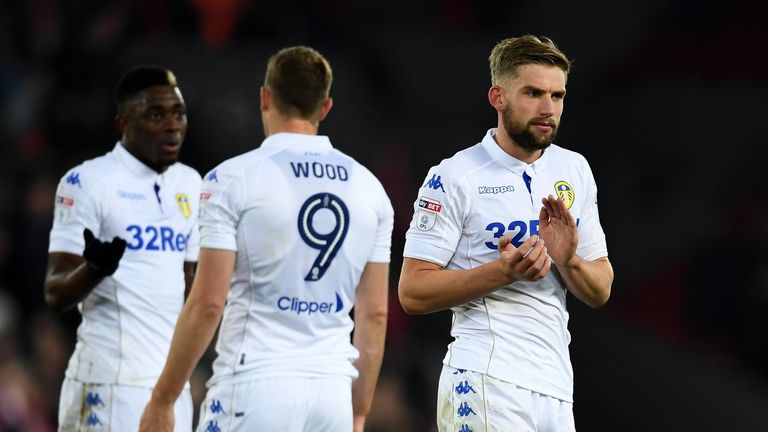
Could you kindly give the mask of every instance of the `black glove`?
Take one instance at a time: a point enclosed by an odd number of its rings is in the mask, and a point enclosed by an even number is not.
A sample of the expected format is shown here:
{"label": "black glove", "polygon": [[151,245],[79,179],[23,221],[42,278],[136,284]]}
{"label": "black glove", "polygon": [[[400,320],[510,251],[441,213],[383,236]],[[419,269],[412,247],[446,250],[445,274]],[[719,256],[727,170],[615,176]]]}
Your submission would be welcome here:
{"label": "black glove", "polygon": [[83,255],[87,263],[87,265],[94,274],[103,277],[111,275],[117,270],[119,263],[126,247],[126,241],[116,236],[115,236],[111,242],[103,242],[95,238],[92,232],[86,227],[83,232],[85,244]]}

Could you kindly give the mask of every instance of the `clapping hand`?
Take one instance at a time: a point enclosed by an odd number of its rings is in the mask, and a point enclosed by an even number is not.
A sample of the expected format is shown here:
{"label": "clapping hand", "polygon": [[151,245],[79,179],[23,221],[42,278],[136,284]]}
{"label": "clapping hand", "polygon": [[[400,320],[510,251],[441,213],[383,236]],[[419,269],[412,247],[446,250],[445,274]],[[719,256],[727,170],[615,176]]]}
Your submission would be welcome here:
{"label": "clapping hand", "polygon": [[85,245],[83,256],[86,261],[89,268],[93,273],[99,276],[104,277],[111,275],[117,270],[120,260],[126,248],[126,241],[116,236],[109,242],[104,242],[96,239],[90,229],[85,228],[83,234]]}
{"label": "clapping hand", "polygon": [[547,197],[542,199],[542,206],[539,217],[539,234],[546,242],[551,258],[557,266],[565,265],[574,257],[578,243],[578,234],[576,222],[570,212],[561,198],[555,199],[551,194]]}

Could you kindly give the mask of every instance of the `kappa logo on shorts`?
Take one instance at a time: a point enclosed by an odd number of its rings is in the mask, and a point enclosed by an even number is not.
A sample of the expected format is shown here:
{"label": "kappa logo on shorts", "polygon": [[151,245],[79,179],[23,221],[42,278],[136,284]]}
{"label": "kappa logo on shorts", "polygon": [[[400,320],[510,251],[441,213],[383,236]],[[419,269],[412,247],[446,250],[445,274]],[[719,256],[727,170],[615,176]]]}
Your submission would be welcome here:
{"label": "kappa logo on shorts", "polygon": [[103,425],[103,424],[95,413],[90,413],[86,420],[86,424],[89,426],[99,426]]}
{"label": "kappa logo on shorts", "polygon": [[219,426],[217,421],[210,420],[205,430],[205,432],[221,432],[221,428]]}
{"label": "kappa logo on shorts", "polygon": [[226,413],[223,408],[220,400],[212,399],[210,407],[211,413],[216,414],[226,414]]}
{"label": "kappa logo on shorts", "polygon": [[86,404],[88,407],[99,406],[106,406],[100,397],[99,393],[96,393],[88,392],[86,396]]}
{"label": "kappa logo on shorts", "polygon": [[419,197],[418,202],[418,207],[416,224],[418,229],[424,231],[428,231],[433,228],[437,220],[437,216],[442,210],[442,205],[439,201],[425,197]]}
{"label": "kappa logo on shorts", "polygon": [[467,394],[471,391],[473,393],[477,393],[475,389],[469,384],[467,380],[466,379],[463,383],[459,383],[459,385],[457,385],[455,389],[457,393],[461,395],[463,394]]}
{"label": "kappa logo on shorts", "polygon": [[468,425],[464,424],[463,424],[459,430],[459,432],[472,432],[472,430]]}
{"label": "kappa logo on shorts", "polygon": [[574,201],[575,197],[575,193],[573,189],[570,184],[564,181],[558,181],[555,185],[556,192],[558,196],[562,199],[567,209],[570,209]]}
{"label": "kappa logo on shorts", "polygon": [[477,413],[470,407],[469,406],[467,402],[462,403],[457,410],[457,413],[459,417],[465,417],[471,415],[469,414],[477,415]]}

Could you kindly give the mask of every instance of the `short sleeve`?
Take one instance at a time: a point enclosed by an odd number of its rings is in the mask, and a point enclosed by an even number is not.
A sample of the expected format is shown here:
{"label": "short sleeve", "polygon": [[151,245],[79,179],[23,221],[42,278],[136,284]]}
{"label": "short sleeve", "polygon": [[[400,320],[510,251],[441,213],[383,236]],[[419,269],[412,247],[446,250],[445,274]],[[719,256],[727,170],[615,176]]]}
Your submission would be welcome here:
{"label": "short sleeve", "polygon": [[86,228],[90,229],[98,238],[101,231],[101,208],[99,204],[100,200],[93,196],[98,189],[80,166],[69,171],[59,182],[55,198],[53,226],[50,233],[49,252],[62,252],[81,255],[84,248],[83,231]]}
{"label": "short sleeve", "polygon": [[425,179],[413,207],[414,213],[409,229],[406,234],[406,242],[404,250],[404,257],[423,260],[446,266],[454,254],[462,232],[464,216],[465,194],[457,181],[449,176],[445,177],[445,170],[440,166],[431,168]]}
{"label": "short sleeve", "polygon": [[185,261],[192,262],[197,262],[199,255],[200,239],[199,216],[195,221],[189,233],[186,253],[185,256]]}
{"label": "short sleeve", "polygon": [[380,206],[378,213],[378,223],[374,245],[370,256],[367,262],[389,263],[391,259],[391,242],[394,219],[394,212],[390,201],[383,188],[379,185],[381,192]]}
{"label": "short sleeve", "polygon": [[578,230],[579,234],[579,243],[577,249],[577,254],[584,259],[588,261],[594,260],[608,255],[605,235],[600,223],[597,200],[597,186],[588,164],[585,169],[588,174],[587,181],[589,185],[589,192],[585,204],[583,215],[580,221]]}
{"label": "short sleeve", "polygon": [[204,178],[200,198],[200,247],[205,248],[222,249],[236,251],[237,247],[236,241],[237,229],[241,213],[240,204],[243,191],[241,178],[225,171],[219,167],[208,173]]}

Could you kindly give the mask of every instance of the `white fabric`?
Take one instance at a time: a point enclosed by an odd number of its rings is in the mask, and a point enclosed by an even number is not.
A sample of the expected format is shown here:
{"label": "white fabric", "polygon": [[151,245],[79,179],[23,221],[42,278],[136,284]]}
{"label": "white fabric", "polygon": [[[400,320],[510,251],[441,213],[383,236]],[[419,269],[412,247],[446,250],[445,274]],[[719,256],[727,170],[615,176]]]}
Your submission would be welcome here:
{"label": "white fabric", "polygon": [[328,376],[357,377],[353,363],[359,354],[349,341],[353,323],[349,315],[364,266],[369,262],[389,262],[393,212],[390,202],[381,184],[366,168],[333,147],[327,137],[281,133],[267,137],[260,148],[226,161],[206,175],[201,196],[201,247],[237,251],[236,264],[216,347],[218,355],[210,383],[236,375],[238,380],[280,376],[324,377]]}
{"label": "white fabric", "polygon": [[[137,431],[139,427],[139,421],[145,407],[151,397],[151,388],[109,384],[88,384],[65,377],[62,389],[58,417],[59,424],[58,430],[62,432],[87,431]],[[192,397],[189,389],[185,389],[174,404],[175,423],[174,432],[188,432],[192,429],[193,411]]]}
{"label": "white fabric", "polygon": [[466,431],[479,432],[575,432],[575,427],[572,403],[525,389],[515,385],[472,371],[443,366],[439,380],[437,410],[437,423],[439,432],[462,432]]}
{"label": "white fabric", "polygon": [[209,389],[200,410],[200,419],[197,430],[201,432],[264,431],[299,432],[331,431],[336,432],[352,432],[353,418],[351,392],[351,381],[347,378],[315,378],[281,377],[259,379],[239,383],[227,382],[219,382]]}
{"label": "white fabric", "polygon": [[[436,263],[449,269],[470,269],[498,259],[498,238],[505,234],[513,235],[513,245],[518,246],[538,230],[538,217],[543,197],[557,194],[556,184],[573,192],[570,212],[578,221],[579,242],[576,254],[589,261],[607,255],[605,237],[599,222],[596,197],[597,189],[590,169],[585,159],[576,153],[551,144],[537,161],[528,165],[506,154],[495,141],[492,128],[480,143],[460,152],[430,169],[414,206],[414,217],[406,236],[404,256]],[[446,365],[478,372],[566,401],[572,401],[573,378],[568,349],[570,335],[567,328],[566,290],[554,266],[545,279],[534,282],[518,282],[500,288],[488,295],[453,308],[452,342],[444,359]],[[524,171],[531,178],[530,193],[523,178]]]}
{"label": "white fabric", "polygon": [[[83,228],[89,228],[97,238],[107,241],[116,236],[124,238],[128,245],[115,273],[105,279],[78,305],[82,318],[77,334],[77,344],[66,372],[67,377],[88,383],[121,384],[150,387],[154,385],[164,365],[177,318],[183,305],[185,287],[183,265],[184,261],[196,261],[199,253],[199,236],[197,224],[198,202],[201,179],[196,171],[180,163],[173,164],[163,174],[158,174],[136,159],[118,143],[113,151],[84,163],[70,170],[60,181],[57,192],[53,227],[50,234],[49,252],[63,252],[81,255],[84,247]],[[154,188],[156,182],[159,186],[159,203]]]}

